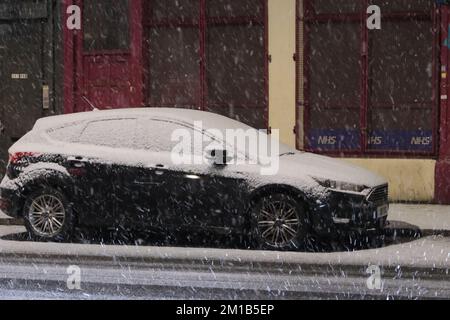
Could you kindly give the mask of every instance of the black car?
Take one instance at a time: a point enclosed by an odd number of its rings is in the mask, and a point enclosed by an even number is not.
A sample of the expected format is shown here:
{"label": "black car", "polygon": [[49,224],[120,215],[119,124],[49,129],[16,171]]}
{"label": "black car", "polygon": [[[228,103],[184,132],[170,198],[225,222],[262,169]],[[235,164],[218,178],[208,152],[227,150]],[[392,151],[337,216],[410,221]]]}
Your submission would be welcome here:
{"label": "black car", "polygon": [[[155,230],[169,234],[202,230],[224,234],[250,235],[258,248],[289,250],[301,247],[307,235],[329,235],[348,230],[377,231],[386,223],[388,211],[388,186],[385,180],[365,170],[334,159],[294,150],[282,145],[276,155],[276,172],[263,174],[264,165],[258,161],[249,149],[234,150],[227,141],[221,141],[229,129],[247,133],[252,129],[244,124],[216,114],[182,109],[140,108],[91,112],[45,118],[38,121],[33,129],[11,148],[7,173],[0,186],[0,210],[10,216],[24,218],[28,231],[38,238],[48,240],[68,239],[72,234],[75,226]],[[198,137],[192,141],[192,163],[175,162],[173,154],[182,135],[173,135],[176,131]]]}

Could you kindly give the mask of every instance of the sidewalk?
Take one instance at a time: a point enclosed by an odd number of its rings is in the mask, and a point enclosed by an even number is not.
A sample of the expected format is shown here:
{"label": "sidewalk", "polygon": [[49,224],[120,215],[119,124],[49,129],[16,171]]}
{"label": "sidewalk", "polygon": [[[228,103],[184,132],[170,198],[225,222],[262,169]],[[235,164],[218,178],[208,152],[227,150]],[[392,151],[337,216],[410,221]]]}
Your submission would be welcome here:
{"label": "sidewalk", "polygon": [[24,222],[20,219],[14,219],[5,215],[0,209],[0,225],[22,225],[23,223]]}
{"label": "sidewalk", "polygon": [[434,205],[399,204],[391,204],[389,214],[389,221],[400,221],[408,223],[418,227],[423,231],[424,235],[437,234],[441,234],[450,235],[450,206]]}
{"label": "sidewalk", "polygon": [[[389,215],[389,221],[398,221],[407,223],[420,228],[424,235],[441,234],[450,235],[450,206],[432,205],[401,204],[400,204],[391,204]],[[23,221],[16,219],[12,219],[8,217],[0,211],[0,225],[21,225]]]}

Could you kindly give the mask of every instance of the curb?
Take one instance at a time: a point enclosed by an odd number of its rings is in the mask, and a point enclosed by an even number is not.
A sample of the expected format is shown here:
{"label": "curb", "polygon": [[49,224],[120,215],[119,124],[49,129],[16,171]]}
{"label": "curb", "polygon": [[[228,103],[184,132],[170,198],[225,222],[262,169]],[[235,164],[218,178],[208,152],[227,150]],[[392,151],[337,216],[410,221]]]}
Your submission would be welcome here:
{"label": "curb", "polygon": [[[406,244],[400,244],[390,247],[365,250],[322,253],[266,251],[257,250],[227,249],[217,249],[189,247],[110,245],[33,242],[27,242],[8,240],[0,240],[0,260],[7,262],[46,264],[51,260],[51,264],[95,266],[116,266],[121,267],[125,264],[138,268],[168,268],[182,270],[208,270],[215,268],[230,272],[246,272],[250,270],[261,272],[272,271],[281,275],[285,274],[314,275],[320,274],[365,276],[368,266],[378,266],[386,276],[394,278],[413,278],[419,276],[424,279],[446,279],[450,273],[450,263],[447,259],[447,242],[439,239],[425,259],[422,254],[416,255],[416,248],[422,248],[424,244],[417,244],[413,247]],[[15,232],[22,227],[10,227],[17,230],[3,231],[3,237]]]}
{"label": "curb", "polygon": [[450,237],[450,230],[444,229],[432,229],[420,228],[419,226],[408,223],[407,222],[391,220],[388,225],[385,229],[384,232],[386,236],[394,237],[413,238],[433,236],[439,236]]}
{"label": "curb", "polygon": [[417,278],[435,280],[447,279],[450,271],[450,267],[446,265],[438,265],[434,262],[429,262],[425,264],[411,265],[405,262],[401,263],[393,263],[385,261],[350,261],[344,258],[345,253],[339,258],[315,259],[309,253],[299,253],[297,257],[289,257],[289,254],[281,252],[267,252],[257,251],[245,256],[239,250],[233,253],[227,250],[219,249],[171,248],[143,248],[139,250],[126,252],[126,248],[113,253],[109,250],[95,249],[87,253],[67,245],[63,250],[39,250],[43,247],[32,246],[31,250],[0,250],[0,259],[5,262],[14,263],[23,263],[27,261],[34,264],[47,264],[50,260],[52,264],[85,266],[92,267],[117,267],[121,268],[125,265],[140,269],[157,268],[165,268],[170,267],[171,270],[187,270],[208,271],[212,268],[217,268],[223,271],[235,273],[244,273],[250,270],[261,273],[272,272],[280,275],[287,274],[291,275],[314,276],[321,275],[366,277],[368,267],[372,265],[380,266],[384,277],[391,278],[413,279]]}
{"label": "curb", "polygon": [[0,218],[0,226],[23,226],[24,224],[23,220],[22,219],[6,218]]}
{"label": "curb", "polygon": [[423,229],[425,230],[421,230],[422,236],[423,237],[433,236],[437,236],[450,237],[450,230],[441,230],[427,229]]}

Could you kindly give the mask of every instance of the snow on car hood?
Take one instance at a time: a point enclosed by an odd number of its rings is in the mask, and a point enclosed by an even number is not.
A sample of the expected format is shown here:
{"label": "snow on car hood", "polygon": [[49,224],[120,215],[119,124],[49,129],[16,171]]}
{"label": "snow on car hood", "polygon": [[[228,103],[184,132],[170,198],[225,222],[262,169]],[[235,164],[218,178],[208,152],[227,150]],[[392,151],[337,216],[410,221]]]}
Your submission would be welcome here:
{"label": "snow on car hood", "polygon": [[303,153],[297,152],[294,154],[285,155],[280,157],[280,174],[301,178],[308,176],[312,178],[317,178],[325,180],[330,180],[366,186],[367,187],[373,187],[388,183],[385,179],[367,170],[362,168],[337,159],[318,155],[310,153]]}

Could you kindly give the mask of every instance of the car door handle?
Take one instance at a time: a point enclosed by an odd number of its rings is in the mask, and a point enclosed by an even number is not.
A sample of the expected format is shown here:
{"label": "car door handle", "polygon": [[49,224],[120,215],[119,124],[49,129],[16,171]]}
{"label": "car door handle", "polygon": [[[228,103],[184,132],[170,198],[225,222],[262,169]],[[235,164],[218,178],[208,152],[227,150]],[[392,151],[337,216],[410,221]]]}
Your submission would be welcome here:
{"label": "car door handle", "polygon": [[164,175],[165,173],[165,171],[161,169],[167,169],[165,168],[167,167],[162,164],[158,164],[155,166],[155,170],[154,173],[159,176]]}
{"label": "car door handle", "polygon": [[89,160],[87,158],[81,157],[70,157],[69,156],[68,161],[74,164],[72,165],[77,168],[81,168],[85,167],[86,164]]}
{"label": "car door handle", "polygon": [[134,184],[143,185],[148,185],[153,183],[153,181],[151,180],[139,179],[135,179],[134,182]]}
{"label": "car door handle", "polygon": [[150,179],[135,179],[134,182],[134,184],[141,185],[158,185],[163,184],[160,182],[155,182],[154,180]]}
{"label": "car door handle", "polygon": [[72,157],[68,157],[69,162],[70,161],[79,162],[88,162],[88,159],[80,156],[70,156]]}

